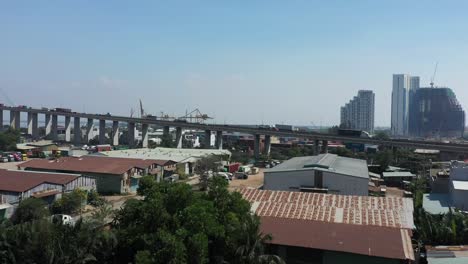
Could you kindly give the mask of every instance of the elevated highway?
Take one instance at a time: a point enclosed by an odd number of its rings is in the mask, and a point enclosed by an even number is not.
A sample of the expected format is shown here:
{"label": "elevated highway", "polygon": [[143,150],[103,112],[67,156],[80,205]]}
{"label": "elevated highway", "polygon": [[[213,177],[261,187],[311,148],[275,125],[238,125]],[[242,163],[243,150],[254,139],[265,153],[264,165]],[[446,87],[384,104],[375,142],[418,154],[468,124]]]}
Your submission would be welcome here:
{"label": "elevated highway", "polygon": [[[57,124],[58,116],[65,116],[65,140],[71,142],[71,119],[74,119],[74,137],[73,142],[77,144],[86,143],[91,139],[90,134],[94,126],[94,120],[99,120],[99,141],[104,142],[107,122],[112,122],[112,126],[113,136],[112,141],[114,145],[118,145],[119,123],[126,123],[129,131],[129,144],[133,146],[135,137],[134,132],[135,124],[141,124],[142,128],[142,143],[145,148],[148,143],[148,125],[156,125],[164,127],[164,133],[169,133],[169,127],[176,127],[176,139],[178,147],[181,147],[182,129],[186,129],[201,130],[210,135],[212,131],[216,131],[216,147],[222,148],[222,132],[240,132],[255,135],[255,151],[257,155],[259,151],[259,143],[261,135],[265,137],[265,147],[269,153],[270,137],[273,136],[296,137],[315,141],[316,149],[322,141],[322,148],[326,148],[328,141],[341,141],[353,143],[383,145],[383,146],[411,148],[432,149],[449,152],[464,153],[468,154],[468,144],[436,142],[437,141],[411,140],[393,139],[383,140],[371,138],[365,138],[342,136],[331,134],[296,131],[281,131],[257,127],[250,127],[235,125],[206,124],[161,120],[153,118],[142,118],[122,116],[117,116],[106,114],[96,114],[62,111],[60,112],[47,109],[38,109],[22,107],[15,107],[0,105],[0,120],[3,120],[3,115],[4,111],[10,111],[10,126],[14,128],[19,128],[21,112],[27,113],[28,119],[28,133],[34,137],[38,137],[38,114],[44,114],[46,123],[46,135],[50,135],[55,141],[57,138]],[[81,131],[81,119],[87,119],[87,127],[83,142]]]}

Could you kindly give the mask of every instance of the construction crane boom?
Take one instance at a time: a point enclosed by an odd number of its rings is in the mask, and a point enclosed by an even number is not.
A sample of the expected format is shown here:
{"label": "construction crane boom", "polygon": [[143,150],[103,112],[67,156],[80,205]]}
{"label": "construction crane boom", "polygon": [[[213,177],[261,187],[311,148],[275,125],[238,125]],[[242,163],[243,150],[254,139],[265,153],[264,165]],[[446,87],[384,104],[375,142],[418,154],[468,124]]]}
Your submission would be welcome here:
{"label": "construction crane boom", "polygon": [[430,84],[431,88],[434,88],[434,81],[438,65],[438,62],[436,62],[436,63],[433,75],[432,76]]}

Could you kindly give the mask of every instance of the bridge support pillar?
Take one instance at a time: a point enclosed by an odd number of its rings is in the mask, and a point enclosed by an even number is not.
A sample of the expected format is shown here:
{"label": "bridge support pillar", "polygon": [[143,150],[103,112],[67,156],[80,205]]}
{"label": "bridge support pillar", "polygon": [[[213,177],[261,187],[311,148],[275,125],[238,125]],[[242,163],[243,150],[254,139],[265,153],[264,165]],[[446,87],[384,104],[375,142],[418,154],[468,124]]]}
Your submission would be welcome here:
{"label": "bridge support pillar", "polygon": [[81,128],[80,117],[74,117],[74,144],[79,145],[82,143],[82,137]]}
{"label": "bridge support pillar", "polygon": [[163,129],[163,135],[165,136],[169,135],[170,131],[170,127],[168,126],[164,126]]}
{"label": "bridge support pillar", "polygon": [[207,149],[211,148],[211,130],[205,130],[204,144],[204,148],[208,148]]}
{"label": "bridge support pillar", "polygon": [[69,116],[65,116],[65,140],[66,142],[70,142],[71,140],[71,117]]}
{"label": "bridge support pillar", "polygon": [[135,145],[135,123],[131,122],[129,122],[128,125],[128,144],[130,148],[133,148]]}
{"label": "bridge support pillar", "polygon": [[148,146],[148,126],[150,125],[146,124],[142,124],[142,146],[143,148],[147,148]]}
{"label": "bridge support pillar", "polygon": [[48,137],[51,133],[52,126],[52,122],[51,115],[49,114],[45,114],[45,136]]}
{"label": "bridge support pillar", "polygon": [[99,120],[99,144],[105,144],[106,142],[106,136],[105,138],[106,130],[106,120],[101,120],[103,119]]}
{"label": "bridge support pillar", "polygon": [[176,144],[178,149],[182,148],[182,128],[180,127],[176,127]]}
{"label": "bridge support pillar", "polygon": [[223,148],[223,131],[217,131],[216,136],[216,148],[220,150]]}
{"label": "bridge support pillar", "polygon": [[14,129],[20,129],[20,112],[18,111],[10,111],[10,127]]}
{"label": "bridge support pillar", "polygon": [[328,153],[328,141],[326,140],[322,140],[322,153],[324,153],[324,154]]}
{"label": "bridge support pillar", "polygon": [[119,144],[119,133],[120,135],[119,128],[119,122],[117,121],[113,121],[112,132],[113,136],[112,143],[114,146],[118,146]]}
{"label": "bridge support pillar", "polygon": [[58,137],[57,138],[58,122],[58,116],[56,115],[52,115],[52,121],[51,134],[51,138],[53,141],[57,141]]}
{"label": "bridge support pillar", "polygon": [[28,112],[27,118],[28,126],[28,134],[32,136],[35,140],[38,136],[38,115],[39,114],[35,113]]}
{"label": "bridge support pillar", "polygon": [[87,123],[86,130],[85,141],[87,145],[93,137],[94,124],[94,120],[92,118],[88,118]]}
{"label": "bridge support pillar", "polygon": [[320,153],[320,141],[318,140],[314,140],[314,155],[319,155]]}
{"label": "bridge support pillar", "polygon": [[271,144],[271,136],[269,135],[265,135],[264,148],[264,155],[268,157],[270,156]]}
{"label": "bridge support pillar", "polygon": [[254,155],[255,159],[261,158],[260,157],[260,135],[256,134],[255,136],[254,134]]}

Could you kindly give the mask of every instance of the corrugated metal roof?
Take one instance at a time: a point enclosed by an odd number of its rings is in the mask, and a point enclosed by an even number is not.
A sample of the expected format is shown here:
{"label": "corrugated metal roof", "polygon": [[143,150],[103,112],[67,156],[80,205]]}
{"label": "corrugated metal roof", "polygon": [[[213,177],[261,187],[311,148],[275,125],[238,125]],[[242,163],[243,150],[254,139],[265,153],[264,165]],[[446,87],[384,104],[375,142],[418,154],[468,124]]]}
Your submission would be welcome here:
{"label": "corrugated metal roof", "polygon": [[82,173],[89,172],[93,173],[114,174],[122,175],[134,167],[145,169],[154,164],[161,165],[161,166],[165,165],[170,161],[164,160],[142,159],[120,158],[101,157],[93,156],[85,156],[80,158],[74,157],[66,157],[53,160],[45,160],[41,159],[31,160],[21,164],[18,166],[23,168],[55,170],[60,171],[78,172]]}
{"label": "corrugated metal roof", "polygon": [[454,188],[454,189],[459,190],[468,190],[468,181],[462,181],[454,180],[452,181]]}
{"label": "corrugated metal roof", "polygon": [[412,213],[413,209],[412,200],[408,198],[392,197],[376,197],[341,195],[248,189],[244,188],[238,190],[246,200],[252,204],[251,210],[261,218],[261,228],[263,233],[272,234],[274,244],[314,248],[326,250],[340,251],[366,255],[400,259],[409,259],[414,260],[414,255],[411,243],[411,230],[414,226]]}
{"label": "corrugated metal roof", "polygon": [[298,157],[292,158],[272,168],[265,171],[266,173],[271,172],[282,172],[300,170],[320,170],[329,171],[341,174],[352,176],[365,178],[369,178],[368,168],[365,160],[353,159],[351,158],[341,157],[334,154],[321,154],[316,156],[312,156]]}
{"label": "corrugated metal roof", "polygon": [[410,173],[412,172],[404,171],[398,171],[394,172],[383,172],[382,174],[384,178],[389,177],[414,177],[417,175]]}
{"label": "corrugated metal roof", "polygon": [[0,169],[0,190],[4,191],[17,192],[23,192],[28,190],[45,182],[62,185],[70,182],[76,179],[79,175],[66,174],[60,173],[42,173],[36,172],[22,171],[8,170]]}
{"label": "corrugated metal roof", "polygon": [[338,195],[315,193],[299,192],[277,191],[250,189],[238,189],[246,200],[252,203],[252,209],[258,216],[270,216],[309,220],[360,225],[368,225],[381,226],[410,229],[414,227],[413,216],[413,208],[412,199],[408,198],[392,197],[381,197]]}
{"label": "corrugated metal roof", "polygon": [[193,159],[197,160],[201,157],[212,155],[231,155],[231,152],[229,150],[207,149],[188,149],[166,148],[156,148],[152,149],[146,148],[141,148],[137,149],[118,150],[108,151],[104,151],[99,154],[111,157],[136,158],[145,159],[149,159],[172,160],[178,162],[189,162],[188,159],[193,160]]}
{"label": "corrugated metal roof", "polygon": [[311,248],[325,250],[337,251],[393,259],[414,260],[414,255],[411,243],[411,230],[363,226],[354,226],[351,229],[349,225],[330,223],[326,223],[318,221],[311,221],[295,219],[290,219],[274,217],[261,217],[261,232],[267,234],[272,234],[272,244]]}

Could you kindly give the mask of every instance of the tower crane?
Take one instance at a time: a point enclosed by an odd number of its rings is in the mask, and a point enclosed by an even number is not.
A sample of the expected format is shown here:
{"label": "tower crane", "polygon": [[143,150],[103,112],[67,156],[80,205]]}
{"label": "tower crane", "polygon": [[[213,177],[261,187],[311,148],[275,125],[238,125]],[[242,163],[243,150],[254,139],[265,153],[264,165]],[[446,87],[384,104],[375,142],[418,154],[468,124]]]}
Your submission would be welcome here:
{"label": "tower crane", "polygon": [[431,88],[434,88],[434,81],[438,65],[438,62],[436,62],[436,63],[433,75],[432,76],[430,84]]}

